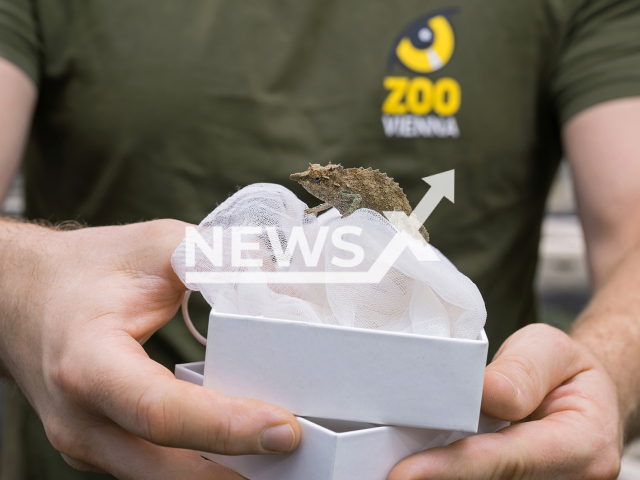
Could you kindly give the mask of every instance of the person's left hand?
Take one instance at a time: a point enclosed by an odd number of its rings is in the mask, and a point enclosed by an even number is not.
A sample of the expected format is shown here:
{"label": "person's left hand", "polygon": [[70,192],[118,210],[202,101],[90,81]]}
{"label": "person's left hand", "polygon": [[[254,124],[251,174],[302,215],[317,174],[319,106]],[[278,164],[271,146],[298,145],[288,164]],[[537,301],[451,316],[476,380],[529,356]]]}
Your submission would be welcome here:
{"label": "person's left hand", "polygon": [[564,479],[599,480],[616,479],[619,473],[622,444],[622,424],[619,414],[615,387],[603,367],[588,350],[557,329],[537,323],[514,333],[503,345],[485,372],[482,411],[492,417],[513,422],[523,420],[496,433],[472,436],[458,441],[448,446],[426,450],[402,460],[389,475],[388,480],[454,479],[458,480],[511,479]]}

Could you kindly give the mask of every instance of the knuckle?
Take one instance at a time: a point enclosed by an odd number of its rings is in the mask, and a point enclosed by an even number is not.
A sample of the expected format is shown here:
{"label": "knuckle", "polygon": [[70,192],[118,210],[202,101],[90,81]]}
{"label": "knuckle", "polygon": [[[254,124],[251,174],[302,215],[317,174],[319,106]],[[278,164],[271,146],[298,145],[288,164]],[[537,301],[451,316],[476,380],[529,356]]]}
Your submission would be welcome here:
{"label": "knuckle", "polygon": [[[461,478],[469,479],[482,478],[488,480],[519,480],[537,478],[534,474],[536,469],[535,468],[534,460],[524,450],[512,449],[507,454],[494,457],[492,461],[486,463],[481,467],[475,462],[467,462]],[[492,458],[492,451],[486,447],[475,451],[475,455],[480,455],[488,458]],[[470,444],[475,443],[470,436],[466,439]],[[507,447],[506,439],[503,444],[502,448]]]}
{"label": "knuckle", "polygon": [[610,446],[607,448],[600,450],[599,455],[594,456],[594,458],[587,468],[585,475],[585,480],[614,480],[618,478],[621,467],[621,459],[617,448]]}
{"label": "knuckle", "polygon": [[509,479],[513,480],[518,479],[523,479],[534,478],[534,471],[536,471],[529,460],[522,458],[518,458],[510,462],[503,462],[497,467],[495,469],[491,478],[500,479]]}
{"label": "knuckle", "polygon": [[93,457],[92,453],[93,449],[90,442],[85,438],[80,431],[71,428],[67,425],[57,419],[49,419],[43,422],[46,435],[53,448],[62,454],[65,460],[67,456],[82,462],[89,462]]}
{"label": "knuckle", "polygon": [[585,473],[583,477],[586,480],[616,480],[620,473],[620,463],[619,460],[616,464],[611,462],[604,464],[589,467]]}
{"label": "knuckle", "polygon": [[617,440],[617,434],[615,429],[608,429],[604,426],[599,433],[587,435],[583,437],[581,453],[581,460],[582,469],[580,478],[587,480],[614,480],[618,478],[621,466],[621,448]]}
{"label": "knuckle", "polygon": [[168,226],[165,220],[153,220],[151,221],[142,223],[139,226],[142,232],[149,237],[154,238],[162,235],[164,227]]}
{"label": "knuckle", "polygon": [[[233,424],[231,416],[227,413],[215,416],[215,419],[207,433],[208,440],[215,450],[217,452],[221,454],[232,454],[237,453],[234,451],[233,432]],[[220,410],[222,412],[228,412],[228,406],[224,405]],[[228,402],[228,398],[222,401]]]}
{"label": "knuckle", "polygon": [[524,327],[515,334],[521,339],[527,338],[528,340],[543,341],[549,344],[553,344],[554,347],[562,356],[570,353],[573,349],[574,343],[568,334],[557,328],[546,324],[534,324]]}
{"label": "knuckle", "polygon": [[[259,436],[253,428],[247,429],[242,427],[243,422],[237,420],[243,418],[248,419],[252,418],[251,425],[269,418],[276,424],[276,419],[281,417],[272,411],[270,407],[266,407],[256,400],[237,397],[219,397],[216,401],[216,415],[212,417],[206,432],[207,445],[211,445],[217,453],[232,455],[247,453],[247,451],[259,451]],[[272,408],[279,410],[277,406]]]}
{"label": "knuckle", "polygon": [[177,231],[184,232],[186,224],[178,220],[170,219],[160,219],[142,223],[141,226],[145,235],[149,238],[162,238],[166,236],[168,231]]}
{"label": "knuckle", "polygon": [[225,415],[216,422],[216,426],[212,432],[212,443],[220,454],[230,454],[235,453],[233,450],[233,445],[231,441],[232,433],[232,423],[230,418]]}
{"label": "knuckle", "polygon": [[68,441],[70,436],[67,428],[64,427],[60,422],[53,420],[47,420],[43,422],[46,435],[51,445],[58,451],[69,455],[70,451],[69,445],[70,446],[72,442]]}
{"label": "knuckle", "polygon": [[98,405],[102,399],[100,392],[109,391],[109,385],[104,384],[110,377],[109,372],[103,369],[99,372],[93,372],[90,376],[78,358],[82,358],[82,352],[77,352],[72,349],[62,354],[58,360],[48,367],[47,377],[49,384],[60,400],[74,406],[92,409]]}
{"label": "knuckle", "polygon": [[162,397],[155,392],[147,389],[140,395],[136,410],[138,427],[147,440],[158,445],[166,445],[170,442],[172,435],[168,414],[165,403]]}
{"label": "knuckle", "polygon": [[[406,458],[400,461],[393,469],[387,480],[423,480],[432,477],[439,472],[439,465],[432,461],[428,462],[428,465],[422,458],[425,452],[422,452]],[[454,472],[449,471],[449,475]]]}
{"label": "knuckle", "polygon": [[86,462],[80,461],[76,459],[65,454],[61,453],[61,455],[65,462],[71,467],[76,470],[87,472],[95,471],[95,468],[93,468],[88,464]]}
{"label": "knuckle", "polygon": [[72,361],[68,355],[62,357],[49,371],[49,377],[54,387],[65,396],[72,396],[74,397],[81,396],[83,388],[83,377],[77,365],[77,362]]}
{"label": "knuckle", "polygon": [[524,327],[519,331],[527,332],[527,335],[534,334],[547,337],[551,336],[564,335],[562,331],[557,328],[547,324],[541,323],[534,323]]}
{"label": "knuckle", "polygon": [[79,461],[63,453],[61,453],[61,455],[63,459],[68,465],[76,470],[82,470],[82,462]]}

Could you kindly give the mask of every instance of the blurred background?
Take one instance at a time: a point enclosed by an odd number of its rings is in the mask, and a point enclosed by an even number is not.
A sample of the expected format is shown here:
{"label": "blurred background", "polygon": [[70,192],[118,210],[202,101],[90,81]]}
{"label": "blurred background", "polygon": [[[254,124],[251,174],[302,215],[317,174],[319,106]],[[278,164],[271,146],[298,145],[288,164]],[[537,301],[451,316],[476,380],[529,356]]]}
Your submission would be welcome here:
{"label": "blurred background", "polygon": [[[540,244],[540,258],[536,283],[540,301],[541,321],[566,331],[589,300],[589,288],[588,271],[585,255],[585,244],[582,229],[576,213],[576,206],[573,192],[570,168],[564,161],[558,172],[547,203],[547,213],[542,228],[542,238]],[[640,480],[640,438],[626,448],[619,480]],[[19,217],[24,209],[23,182],[22,177],[18,175],[1,207],[2,215]],[[10,449],[10,438],[0,438],[0,462],[4,451],[5,456]],[[0,403],[0,432],[3,421],[10,421],[11,412]],[[3,385],[0,381],[0,399],[2,395]],[[4,480],[1,473],[3,468],[0,463],[0,480]]]}

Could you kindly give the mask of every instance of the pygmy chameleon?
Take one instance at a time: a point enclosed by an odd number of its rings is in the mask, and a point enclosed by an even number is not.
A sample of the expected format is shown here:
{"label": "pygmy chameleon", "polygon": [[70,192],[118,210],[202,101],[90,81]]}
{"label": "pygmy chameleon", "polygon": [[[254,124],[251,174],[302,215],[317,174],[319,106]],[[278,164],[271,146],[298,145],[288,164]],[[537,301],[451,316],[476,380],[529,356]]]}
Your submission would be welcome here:
{"label": "pygmy chameleon", "polygon": [[[384,216],[384,211],[402,211],[409,217],[413,211],[402,189],[394,180],[378,170],[359,168],[344,168],[339,164],[330,163],[326,166],[310,163],[307,171],[290,175],[291,180],[297,181],[311,194],[326,203],[304,210],[308,214],[315,214],[332,207],[336,208],[344,218],[360,208],[365,208],[373,210]],[[420,226],[419,232],[425,240],[429,242],[429,236],[424,226]]]}

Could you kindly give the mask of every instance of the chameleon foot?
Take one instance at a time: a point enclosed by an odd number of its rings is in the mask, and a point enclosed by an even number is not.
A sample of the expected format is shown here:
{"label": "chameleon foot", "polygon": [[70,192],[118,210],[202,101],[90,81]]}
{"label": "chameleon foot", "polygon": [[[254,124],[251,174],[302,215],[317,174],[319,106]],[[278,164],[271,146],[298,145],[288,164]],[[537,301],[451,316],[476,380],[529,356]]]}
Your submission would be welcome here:
{"label": "chameleon foot", "polygon": [[331,204],[327,203],[323,203],[315,207],[305,209],[304,213],[308,214],[312,214],[316,217],[318,213],[333,207]]}

